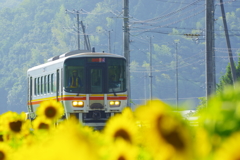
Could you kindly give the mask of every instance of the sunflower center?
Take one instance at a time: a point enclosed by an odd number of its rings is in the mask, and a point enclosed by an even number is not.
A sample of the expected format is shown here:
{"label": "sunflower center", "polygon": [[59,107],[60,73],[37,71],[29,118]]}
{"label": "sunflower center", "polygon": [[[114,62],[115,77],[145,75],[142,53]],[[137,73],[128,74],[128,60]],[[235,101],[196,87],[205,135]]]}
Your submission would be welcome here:
{"label": "sunflower center", "polygon": [[21,131],[22,121],[19,120],[15,122],[10,122],[9,125],[11,130],[15,132],[20,132]]}
{"label": "sunflower center", "polygon": [[124,156],[120,155],[122,156],[119,156],[118,160],[126,160]]}
{"label": "sunflower center", "polygon": [[3,135],[0,135],[0,139],[1,143],[3,140],[4,142]]}
{"label": "sunflower center", "polygon": [[184,145],[184,143],[181,138],[179,134],[175,129],[174,131],[173,131],[168,134],[164,135],[164,137],[167,141],[169,143],[175,147],[176,149],[181,150],[185,148]]}
{"label": "sunflower center", "polygon": [[46,117],[51,118],[53,118],[57,113],[56,109],[54,107],[50,106],[46,108],[45,113]]}
{"label": "sunflower center", "polygon": [[114,137],[115,139],[119,137],[120,137],[127,141],[131,143],[131,139],[130,136],[127,131],[123,129],[120,129],[116,131],[114,135]]}
{"label": "sunflower center", "polygon": [[4,160],[5,159],[5,155],[4,152],[0,151],[0,160]]}
{"label": "sunflower center", "polygon": [[49,129],[49,125],[45,123],[43,123],[43,122],[39,124],[38,129],[44,129],[48,130]]}
{"label": "sunflower center", "polygon": [[177,130],[177,128],[172,129],[174,130],[168,131],[169,132],[164,131],[164,127],[162,125],[164,124],[162,124],[164,120],[164,116],[162,114],[157,120],[157,124],[158,132],[163,138],[166,142],[172,145],[175,149],[179,150],[183,150],[185,147],[184,143],[182,139]]}

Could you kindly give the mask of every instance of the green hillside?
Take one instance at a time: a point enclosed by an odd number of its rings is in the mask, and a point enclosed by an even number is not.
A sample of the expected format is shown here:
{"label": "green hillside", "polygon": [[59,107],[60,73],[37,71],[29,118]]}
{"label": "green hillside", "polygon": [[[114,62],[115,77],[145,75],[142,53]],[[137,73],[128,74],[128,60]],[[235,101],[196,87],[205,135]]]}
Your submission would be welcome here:
{"label": "green hillside", "polygon": [[[66,13],[66,10],[72,11],[77,10],[80,12],[80,19],[86,27],[87,34],[89,34],[92,47],[96,47],[96,51],[108,51],[108,31],[111,31],[111,52],[118,54],[123,55],[122,37],[122,1],[104,0],[31,0],[0,0],[0,68],[0,95],[1,105],[0,112],[4,112],[10,110],[19,112],[27,110],[27,69],[45,62],[53,56],[61,54],[65,52],[77,49],[76,18],[76,14]],[[192,2],[191,0],[179,1],[167,0],[161,1],[151,0],[147,1],[143,0],[134,0],[130,2],[130,28],[131,72],[132,98],[134,103],[141,103],[142,99],[149,98],[149,37],[153,36],[153,96],[170,103],[175,103],[175,95],[176,53],[178,54],[179,96],[181,101],[192,99],[195,103],[201,97],[205,96],[205,49],[204,36],[205,22],[204,1],[199,0]],[[219,5],[216,5],[215,16],[216,20],[215,23],[216,35],[215,39],[216,63],[216,74],[218,83],[220,77],[225,74],[228,62],[226,45]],[[240,2],[225,3],[235,62],[239,51],[239,33],[240,29],[239,24],[240,6]],[[195,39],[189,38],[183,35],[189,33],[200,34],[199,39]],[[81,48],[83,45],[83,38],[81,34]]]}

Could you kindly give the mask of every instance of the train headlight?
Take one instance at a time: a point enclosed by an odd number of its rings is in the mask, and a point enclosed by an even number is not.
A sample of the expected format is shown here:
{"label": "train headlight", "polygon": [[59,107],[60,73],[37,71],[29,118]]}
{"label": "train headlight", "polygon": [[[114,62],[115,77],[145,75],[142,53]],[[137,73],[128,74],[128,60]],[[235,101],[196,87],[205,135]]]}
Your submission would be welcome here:
{"label": "train headlight", "polygon": [[84,104],[83,101],[78,101],[78,105],[81,106],[85,105]]}
{"label": "train headlight", "polygon": [[72,101],[72,106],[75,107],[84,107],[84,102],[82,101]]}
{"label": "train headlight", "polygon": [[73,101],[72,104],[75,108],[78,104],[78,102],[77,101]]}
{"label": "train headlight", "polygon": [[111,105],[109,106],[114,105],[114,101],[110,101],[109,103]]}
{"label": "train headlight", "polygon": [[115,101],[115,105],[118,105],[116,106],[120,105],[120,101]]}
{"label": "train headlight", "polygon": [[110,107],[119,107],[121,103],[120,101],[110,101],[109,103]]}

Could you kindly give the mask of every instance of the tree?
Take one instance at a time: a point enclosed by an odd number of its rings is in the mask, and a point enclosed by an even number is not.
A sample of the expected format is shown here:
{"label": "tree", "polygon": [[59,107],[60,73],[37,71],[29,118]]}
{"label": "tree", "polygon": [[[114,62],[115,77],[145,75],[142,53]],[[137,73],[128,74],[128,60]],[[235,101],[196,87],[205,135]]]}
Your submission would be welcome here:
{"label": "tree", "polygon": [[[231,72],[230,64],[227,65],[229,66],[227,66],[225,75],[223,75],[221,76],[219,84],[217,84],[217,90],[222,91],[224,86],[227,85],[233,85],[233,82]],[[236,76],[238,82],[240,79],[240,59],[239,57],[238,64],[236,67]]]}

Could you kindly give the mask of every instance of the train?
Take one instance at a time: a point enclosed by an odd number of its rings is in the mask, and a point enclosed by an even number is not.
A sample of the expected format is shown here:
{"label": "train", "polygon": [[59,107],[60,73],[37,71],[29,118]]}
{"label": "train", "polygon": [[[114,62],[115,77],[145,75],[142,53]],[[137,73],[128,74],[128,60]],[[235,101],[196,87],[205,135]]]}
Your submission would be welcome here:
{"label": "train", "polygon": [[74,116],[84,125],[96,127],[102,127],[110,117],[122,112],[122,111],[127,105],[128,93],[127,95],[126,62],[125,57],[116,54],[100,52],[95,52],[94,49],[92,51],[84,50],[75,50],[50,58],[46,63],[35,66],[27,70],[28,84],[28,114],[31,120],[36,118],[36,110],[40,103],[47,100],[56,100],[62,103],[64,107],[64,114],[62,119],[67,119],[72,116]]}

